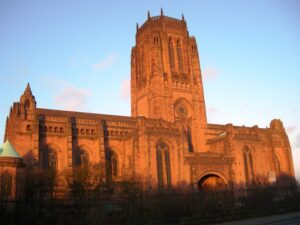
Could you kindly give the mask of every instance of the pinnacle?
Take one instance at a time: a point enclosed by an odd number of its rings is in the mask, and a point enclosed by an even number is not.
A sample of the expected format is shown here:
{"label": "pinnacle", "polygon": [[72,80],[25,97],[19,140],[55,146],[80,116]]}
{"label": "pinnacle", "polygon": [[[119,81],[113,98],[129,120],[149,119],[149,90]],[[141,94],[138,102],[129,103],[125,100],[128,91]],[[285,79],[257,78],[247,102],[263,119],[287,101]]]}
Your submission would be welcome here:
{"label": "pinnacle", "polygon": [[29,83],[28,82],[25,90],[24,93],[26,93],[32,95],[32,93],[31,88]]}

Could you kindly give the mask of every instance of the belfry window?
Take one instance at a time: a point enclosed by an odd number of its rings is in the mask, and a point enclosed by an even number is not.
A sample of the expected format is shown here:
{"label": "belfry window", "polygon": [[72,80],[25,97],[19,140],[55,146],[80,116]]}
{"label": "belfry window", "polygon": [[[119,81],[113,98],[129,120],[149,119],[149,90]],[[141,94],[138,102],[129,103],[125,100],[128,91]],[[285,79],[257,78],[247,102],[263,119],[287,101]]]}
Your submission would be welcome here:
{"label": "belfry window", "polygon": [[177,51],[178,61],[179,71],[182,72],[183,70],[183,65],[182,54],[182,50],[181,43],[178,39],[177,44]]}
{"label": "belfry window", "polygon": [[156,154],[157,156],[157,167],[158,183],[159,187],[163,188],[163,187],[167,186],[171,186],[171,176],[170,159],[170,155],[168,146],[165,142],[160,140],[157,144]]}
{"label": "belfry window", "polygon": [[169,62],[171,70],[172,71],[176,70],[175,69],[174,53],[174,51],[173,42],[171,38],[170,37],[168,44],[169,61]]}

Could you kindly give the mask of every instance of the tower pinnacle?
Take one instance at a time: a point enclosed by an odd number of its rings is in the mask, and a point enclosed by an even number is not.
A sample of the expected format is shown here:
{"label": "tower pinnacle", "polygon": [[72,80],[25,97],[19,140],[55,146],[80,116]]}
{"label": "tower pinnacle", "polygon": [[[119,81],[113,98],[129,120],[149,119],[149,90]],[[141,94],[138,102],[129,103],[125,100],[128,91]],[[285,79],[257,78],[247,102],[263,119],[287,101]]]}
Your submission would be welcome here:
{"label": "tower pinnacle", "polygon": [[31,95],[32,95],[32,93],[31,88],[29,83],[28,81],[26,88],[24,92],[24,94]]}

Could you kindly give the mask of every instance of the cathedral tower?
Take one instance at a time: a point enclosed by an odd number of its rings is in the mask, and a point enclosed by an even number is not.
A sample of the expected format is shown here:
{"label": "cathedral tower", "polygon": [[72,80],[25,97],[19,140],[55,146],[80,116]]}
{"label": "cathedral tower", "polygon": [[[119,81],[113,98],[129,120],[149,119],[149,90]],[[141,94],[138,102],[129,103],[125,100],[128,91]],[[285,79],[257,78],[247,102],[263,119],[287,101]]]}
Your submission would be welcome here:
{"label": "cathedral tower", "polygon": [[132,116],[144,116],[148,118],[163,119],[172,122],[178,121],[184,128],[189,141],[189,151],[204,151],[204,132],[207,123],[203,88],[199,58],[196,41],[194,37],[189,36],[186,22],[183,15],[181,19],[172,18],[163,15],[163,11],[161,9],[161,15],[152,17],[148,11],[148,20],[139,28],[137,24],[136,45],[132,48],[131,57],[131,112]]}

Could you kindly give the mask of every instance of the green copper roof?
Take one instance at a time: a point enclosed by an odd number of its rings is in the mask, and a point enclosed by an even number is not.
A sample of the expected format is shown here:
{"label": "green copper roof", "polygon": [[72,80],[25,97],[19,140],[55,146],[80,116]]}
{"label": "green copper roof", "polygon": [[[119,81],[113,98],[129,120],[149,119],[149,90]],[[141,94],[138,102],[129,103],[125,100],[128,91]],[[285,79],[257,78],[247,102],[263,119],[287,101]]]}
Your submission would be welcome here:
{"label": "green copper roof", "polygon": [[6,140],[6,142],[1,146],[0,147],[0,157],[7,157],[20,158],[20,156],[9,141],[10,140]]}

